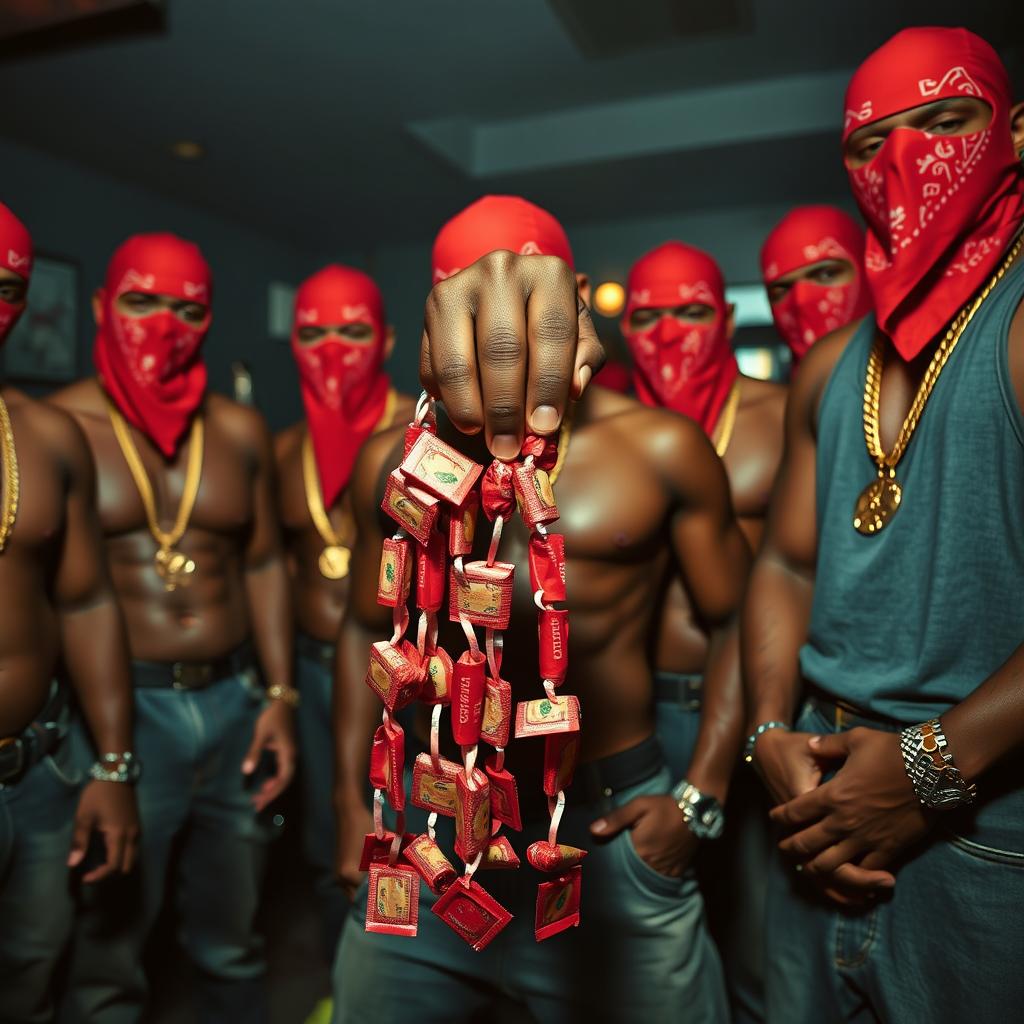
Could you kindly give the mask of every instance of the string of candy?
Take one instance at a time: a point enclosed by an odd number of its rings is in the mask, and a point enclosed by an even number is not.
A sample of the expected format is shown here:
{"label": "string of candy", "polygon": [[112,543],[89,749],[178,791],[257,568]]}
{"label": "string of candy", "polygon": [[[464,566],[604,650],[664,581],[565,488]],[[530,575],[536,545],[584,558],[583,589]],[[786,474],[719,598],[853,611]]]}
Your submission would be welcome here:
{"label": "string of candy", "polygon": [[[420,876],[439,897],[432,910],[475,949],[483,949],[512,918],[473,878],[480,868],[517,868],[520,862],[500,826],[522,829],[516,782],[503,765],[511,722],[511,686],[501,678],[502,634],[510,619],[515,566],[497,559],[504,524],[517,507],[530,531],[530,582],[539,611],[540,667],[545,697],[518,704],[515,736],[545,736],[544,788],[551,818],[547,840],[532,844],[526,854],[534,867],[560,876],[539,886],[535,931],[539,940],[579,923],[580,850],[557,844],[557,832],[578,752],[579,706],[576,696],[557,696],[568,665],[568,616],[554,605],[565,600],[564,541],[545,527],[559,517],[547,471],[559,464],[565,448],[530,435],[516,463],[492,462],[487,471],[437,437],[432,401],[423,394],[406,435],[403,462],[388,478],[382,507],[400,526],[384,544],[377,601],[393,608],[392,639],[372,645],[366,682],[383,701],[382,723],[374,737],[370,771],[374,792],[374,832],[366,837],[362,867],[370,871],[366,930],[416,935]],[[404,734],[393,713],[418,698],[432,705],[430,751],[414,760],[411,802],[429,812],[426,834],[404,835]],[[438,620],[447,583],[450,619],[460,623],[469,646],[455,663],[438,644]],[[455,851],[465,865],[461,877],[436,843],[437,814],[456,818]],[[452,708],[452,736],[461,751],[461,766],[440,757],[440,714],[446,704]],[[481,505],[493,525],[486,560],[471,562],[477,510]],[[410,537],[415,544],[418,620],[416,645],[406,640],[413,554]],[[397,813],[394,833],[383,829],[383,801]],[[478,768],[481,738],[496,751]],[[484,628],[483,651],[475,628]]]}

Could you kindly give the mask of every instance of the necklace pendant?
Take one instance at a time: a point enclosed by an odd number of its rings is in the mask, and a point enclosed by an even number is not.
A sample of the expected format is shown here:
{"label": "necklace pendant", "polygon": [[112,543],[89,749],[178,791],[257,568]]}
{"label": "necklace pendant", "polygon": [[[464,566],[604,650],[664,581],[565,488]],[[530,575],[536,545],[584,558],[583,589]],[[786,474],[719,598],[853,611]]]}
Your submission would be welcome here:
{"label": "necklace pendant", "polygon": [[347,547],[340,545],[327,545],[319,556],[318,565],[321,575],[327,579],[334,580],[342,579],[348,575],[351,555],[351,550]]}
{"label": "necklace pendant", "polygon": [[154,557],[155,569],[163,581],[166,592],[172,592],[178,588],[189,585],[196,570],[196,563],[181,552],[171,548],[160,548]]}
{"label": "necklace pendant", "polygon": [[853,521],[854,528],[864,536],[873,536],[882,530],[899,509],[902,498],[902,489],[895,477],[894,470],[890,469],[887,476],[884,470],[879,470],[879,476],[862,491],[856,503]]}

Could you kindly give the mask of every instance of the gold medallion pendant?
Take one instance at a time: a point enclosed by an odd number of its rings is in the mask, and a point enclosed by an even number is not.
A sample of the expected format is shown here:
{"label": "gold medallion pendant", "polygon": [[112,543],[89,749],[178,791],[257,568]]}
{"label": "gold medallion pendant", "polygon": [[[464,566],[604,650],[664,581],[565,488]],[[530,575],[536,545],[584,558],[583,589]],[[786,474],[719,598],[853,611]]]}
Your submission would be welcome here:
{"label": "gold medallion pendant", "polygon": [[164,582],[165,591],[172,592],[178,588],[189,585],[196,570],[196,564],[193,560],[181,552],[171,548],[161,548],[157,553],[154,559],[157,573]]}
{"label": "gold medallion pendant", "polygon": [[870,536],[883,529],[899,508],[902,497],[902,488],[893,475],[885,476],[881,474],[864,489],[857,500],[853,522],[855,529],[863,535]]}
{"label": "gold medallion pendant", "polygon": [[342,579],[348,575],[351,555],[351,551],[348,547],[341,545],[328,545],[322,551],[318,560],[318,565],[321,575],[327,579],[334,580]]}

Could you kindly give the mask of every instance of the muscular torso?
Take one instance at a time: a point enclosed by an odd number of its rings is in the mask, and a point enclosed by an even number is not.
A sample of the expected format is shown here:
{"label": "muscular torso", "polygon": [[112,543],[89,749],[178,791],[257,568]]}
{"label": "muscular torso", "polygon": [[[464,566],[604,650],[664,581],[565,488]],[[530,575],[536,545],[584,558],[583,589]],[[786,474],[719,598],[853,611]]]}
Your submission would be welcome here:
{"label": "muscular torso", "polygon": [[[77,383],[54,396],[53,401],[73,414],[87,436],[97,467],[98,505],[112,580],[126,623],[132,658],[157,661],[200,661],[225,655],[239,646],[249,633],[249,616],[244,584],[244,551],[253,521],[253,463],[239,436],[239,406],[211,393],[204,399],[205,441],[201,481],[192,516],[177,549],[195,561],[196,569],[188,585],[167,592],[153,562],[158,547],[148,528],[143,503],[113,431],[102,392],[95,378]],[[153,488],[161,529],[169,530],[177,514],[184,487],[190,441],[187,437],[172,460],[166,461],[142,433],[130,428]]]}
{"label": "muscular torso", "polygon": [[[740,525],[753,552],[759,548],[772,487],[782,455],[786,389],[780,385],[740,376],[740,400],[733,432],[723,459],[730,484],[733,503]],[[707,631],[695,614],[680,574],[676,570],[666,582],[661,625],[655,649],[655,664],[660,671],[690,674],[701,674],[707,655]],[[716,429],[715,441],[721,427],[721,422]]]}
{"label": "muscular torso", "polygon": [[45,702],[58,658],[59,637],[58,620],[52,593],[55,573],[61,554],[66,504],[66,471],[47,436],[47,418],[56,414],[11,388],[5,387],[1,390],[11,418],[20,478],[20,494],[15,525],[0,558],[0,738],[19,734],[34,718]]}

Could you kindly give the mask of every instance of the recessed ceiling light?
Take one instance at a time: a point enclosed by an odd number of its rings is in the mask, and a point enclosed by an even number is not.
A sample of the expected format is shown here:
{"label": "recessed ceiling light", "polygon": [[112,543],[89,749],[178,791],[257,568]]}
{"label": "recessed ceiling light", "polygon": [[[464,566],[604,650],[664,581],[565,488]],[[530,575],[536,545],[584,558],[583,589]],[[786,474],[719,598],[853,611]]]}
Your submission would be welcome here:
{"label": "recessed ceiling light", "polygon": [[625,290],[620,283],[613,281],[607,281],[597,286],[593,294],[593,301],[594,307],[602,316],[611,317],[618,315],[623,309],[625,302]]}
{"label": "recessed ceiling light", "polygon": [[205,155],[205,147],[200,143],[193,140],[179,140],[170,145],[170,150],[171,154],[180,160],[192,161],[200,159]]}

